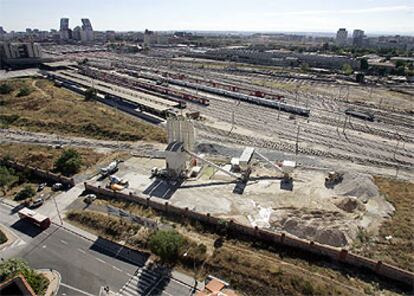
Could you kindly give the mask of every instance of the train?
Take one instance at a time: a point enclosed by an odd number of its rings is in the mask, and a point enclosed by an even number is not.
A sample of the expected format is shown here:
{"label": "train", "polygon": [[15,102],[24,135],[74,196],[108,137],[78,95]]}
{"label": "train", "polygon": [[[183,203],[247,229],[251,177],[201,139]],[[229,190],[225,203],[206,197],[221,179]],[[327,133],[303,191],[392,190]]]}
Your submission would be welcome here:
{"label": "train", "polygon": [[173,84],[200,90],[208,92],[225,96],[242,101],[275,109],[307,117],[310,115],[310,109],[302,107],[296,106],[282,102],[271,100],[272,99],[261,98],[227,90],[208,86],[202,84],[198,84],[171,78],[167,81]]}
{"label": "train", "polygon": [[353,108],[349,108],[345,110],[345,114],[351,116],[364,120],[371,121],[372,123],[375,119],[375,118],[374,114],[368,112],[352,109]]}

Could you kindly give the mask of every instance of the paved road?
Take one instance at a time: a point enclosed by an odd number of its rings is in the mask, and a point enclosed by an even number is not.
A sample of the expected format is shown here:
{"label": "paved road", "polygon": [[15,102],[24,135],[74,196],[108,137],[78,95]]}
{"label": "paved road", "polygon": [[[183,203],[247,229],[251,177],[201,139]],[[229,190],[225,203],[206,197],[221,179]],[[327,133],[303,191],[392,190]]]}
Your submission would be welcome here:
{"label": "paved road", "polygon": [[[13,244],[0,251],[0,257],[4,258],[19,257],[24,258],[34,268],[38,269],[45,268],[51,268],[60,272],[62,279],[58,295],[98,295],[101,287],[108,286],[114,292],[122,291],[122,295],[130,296],[145,295],[161,295],[165,296],[178,295],[193,295],[192,282],[191,278],[186,279],[189,284],[184,284],[180,281],[169,276],[159,270],[148,270],[144,265],[148,258],[147,254],[136,252],[100,238],[90,239],[73,232],[74,226],[69,229],[60,227],[54,224],[45,231],[41,231],[31,224],[20,220],[10,207],[0,204],[0,223],[6,226],[17,238]],[[186,275],[178,274],[180,279]]]}
{"label": "paved road", "polygon": [[118,291],[135,272],[137,268],[142,267],[147,259],[147,255],[135,256],[130,260],[126,260],[116,256],[119,250],[119,246],[111,244],[104,240],[91,241],[83,238],[71,232],[53,225],[45,231],[41,232],[35,227],[30,224],[18,220],[16,215],[10,217],[8,208],[0,205],[0,222],[10,227],[11,231],[23,242],[19,246],[13,245],[0,252],[1,256],[7,258],[16,256],[26,259],[33,268],[53,268],[61,273],[63,285],[59,291],[59,295],[89,294],[97,295],[101,287],[107,285],[114,291]]}

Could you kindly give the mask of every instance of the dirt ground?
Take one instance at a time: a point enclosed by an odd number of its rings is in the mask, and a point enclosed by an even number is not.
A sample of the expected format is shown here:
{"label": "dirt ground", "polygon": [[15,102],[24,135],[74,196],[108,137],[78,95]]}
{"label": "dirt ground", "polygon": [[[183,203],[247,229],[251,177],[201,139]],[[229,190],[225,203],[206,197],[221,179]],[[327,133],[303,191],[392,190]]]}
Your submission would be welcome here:
{"label": "dirt ground", "polygon": [[[150,125],[106,106],[92,101],[86,101],[80,95],[62,88],[55,87],[52,82],[42,79],[21,78],[3,81],[13,87],[12,93],[0,96],[0,127],[15,127],[37,132],[49,132],[67,135],[84,136],[99,139],[130,141],[144,140],[158,142],[166,142],[166,134],[161,128]],[[28,96],[18,97],[17,93],[21,87],[28,87],[32,91]]]}
{"label": "dirt ground", "polygon": [[[154,199],[163,202],[167,200],[175,206],[184,207],[200,212],[209,213],[218,217],[232,219],[245,224],[278,231],[285,231],[296,236],[335,246],[349,246],[356,237],[361,227],[374,233],[378,233],[378,227],[384,219],[393,213],[394,209],[380,194],[371,176],[352,172],[347,172],[344,176],[344,181],[332,189],[326,188],[324,183],[327,172],[312,170],[297,169],[293,175],[293,190],[285,190],[281,184],[281,175],[259,164],[256,168],[242,195],[233,193],[236,183],[225,175],[215,172],[210,168],[205,168],[198,179],[185,181],[182,185],[173,185],[161,180],[150,179],[150,172],[153,167],[165,167],[164,160],[141,158],[129,158],[121,167],[116,176],[129,180],[129,186],[125,191],[149,196]],[[92,183],[103,186],[109,181],[98,181],[94,179]]]}

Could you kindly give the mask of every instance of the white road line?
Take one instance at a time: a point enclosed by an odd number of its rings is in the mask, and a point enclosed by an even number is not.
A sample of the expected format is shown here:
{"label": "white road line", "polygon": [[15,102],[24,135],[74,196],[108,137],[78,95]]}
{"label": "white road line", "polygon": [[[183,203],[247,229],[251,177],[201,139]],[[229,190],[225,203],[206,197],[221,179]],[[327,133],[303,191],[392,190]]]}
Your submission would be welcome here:
{"label": "white road line", "polygon": [[60,240],[61,243],[67,245],[69,244],[65,241],[63,240],[62,240]]}
{"label": "white road line", "polygon": [[106,264],[107,263],[103,260],[99,258],[94,258],[97,260],[101,262],[102,263]]}
{"label": "white road line", "polygon": [[79,248],[77,250],[82,253],[86,254],[86,251],[83,250]]}
{"label": "white road line", "polygon": [[96,296],[87,292],[74,287],[63,283],[60,283],[60,285],[67,288],[80,293],[88,296]]}
{"label": "white road line", "polygon": [[112,266],[112,268],[118,271],[122,272],[123,271],[119,268],[114,266]]}

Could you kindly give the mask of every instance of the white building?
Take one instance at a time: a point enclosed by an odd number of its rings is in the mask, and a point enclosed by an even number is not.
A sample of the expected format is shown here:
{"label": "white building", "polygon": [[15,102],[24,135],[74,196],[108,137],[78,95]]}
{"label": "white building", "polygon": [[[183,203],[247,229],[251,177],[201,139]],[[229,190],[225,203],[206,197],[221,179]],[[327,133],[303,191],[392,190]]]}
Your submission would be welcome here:
{"label": "white building", "polygon": [[355,29],[353,32],[353,45],[356,46],[361,46],[363,44],[363,40],[365,36],[364,33],[364,31],[359,29]]}

